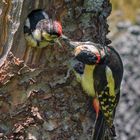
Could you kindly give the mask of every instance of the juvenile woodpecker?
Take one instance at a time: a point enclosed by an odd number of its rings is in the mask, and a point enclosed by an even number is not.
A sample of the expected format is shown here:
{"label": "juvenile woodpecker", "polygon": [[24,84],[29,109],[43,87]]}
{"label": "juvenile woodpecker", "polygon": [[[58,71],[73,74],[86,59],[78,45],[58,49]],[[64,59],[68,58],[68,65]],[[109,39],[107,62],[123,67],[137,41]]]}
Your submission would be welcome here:
{"label": "juvenile woodpecker", "polygon": [[80,63],[73,66],[74,70],[74,74],[75,73],[78,80],[81,84],[83,88],[83,89],[88,95],[93,97],[93,106],[96,112],[96,121],[95,128],[93,136],[93,140],[104,140],[104,134],[105,134],[104,130],[109,132],[112,138],[115,138],[116,136],[115,128],[113,122],[115,114],[116,107],[119,101],[120,93],[120,88],[123,75],[123,65],[121,59],[119,55],[114,48],[108,46],[104,47],[99,44],[97,44],[90,42],[70,42],[70,44],[74,49],[74,53],[75,57]]}
{"label": "juvenile woodpecker", "polygon": [[61,45],[58,39],[62,34],[62,27],[61,23],[55,20],[50,19],[48,15],[45,11],[41,10],[36,10],[32,12],[31,12],[26,20],[24,27],[24,29],[25,39],[28,45],[32,47],[36,47],[41,48],[46,47],[48,45],[54,44],[56,41],[60,47]]}

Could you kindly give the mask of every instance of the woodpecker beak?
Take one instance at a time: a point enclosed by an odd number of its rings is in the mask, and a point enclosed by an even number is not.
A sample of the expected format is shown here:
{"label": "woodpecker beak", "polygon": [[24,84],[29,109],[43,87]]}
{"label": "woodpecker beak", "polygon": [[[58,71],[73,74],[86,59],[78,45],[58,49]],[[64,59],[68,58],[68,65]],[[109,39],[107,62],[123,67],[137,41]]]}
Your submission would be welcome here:
{"label": "woodpecker beak", "polygon": [[69,41],[71,42],[69,42],[71,47],[74,49],[78,46],[79,46],[79,42]]}
{"label": "woodpecker beak", "polygon": [[68,37],[63,34],[62,34],[60,38],[62,39],[60,40],[63,40],[66,44],[67,46],[73,49],[77,47],[76,46],[75,42],[71,41]]}
{"label": "woodpecker beak", "polygon": [[69,40],[69,38],[63,34],[61,36],[62,40]]}
{"label": "woodpecker beak", "polygon": [[60,39],[57,39],[53,41],[58,44],[59,47],[62,47],[62,45],[60,41],[58,40]]}

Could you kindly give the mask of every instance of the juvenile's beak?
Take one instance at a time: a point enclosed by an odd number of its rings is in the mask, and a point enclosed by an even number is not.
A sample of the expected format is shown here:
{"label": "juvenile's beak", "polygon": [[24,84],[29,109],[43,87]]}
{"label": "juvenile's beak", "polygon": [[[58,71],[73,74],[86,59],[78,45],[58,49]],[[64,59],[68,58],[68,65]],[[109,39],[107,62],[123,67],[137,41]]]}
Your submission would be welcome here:
{"label": "juvenile's beak", "polygon": [[69,41],[70,47],[74,49],[75,49],[80,45],[79,42],[71,41]]}
{"label": "juvenile's beak", "polygon": [[69,40],[69,38],[63,34],[61,36],[62,40]]}
{"label": "juvenile's beak", "polygon": [[61,38],[65,43],[67,46],[73,49],[75,49],[78,45],[78,43],[70,40],[68,37],[63,34],[62,33]]}
{"label": "juvenile's beak", "polygon": [[60,39],[56,39],[54,42],[58,44],[59,47],[62,47],[62,45],[60,41],[58,40]]}

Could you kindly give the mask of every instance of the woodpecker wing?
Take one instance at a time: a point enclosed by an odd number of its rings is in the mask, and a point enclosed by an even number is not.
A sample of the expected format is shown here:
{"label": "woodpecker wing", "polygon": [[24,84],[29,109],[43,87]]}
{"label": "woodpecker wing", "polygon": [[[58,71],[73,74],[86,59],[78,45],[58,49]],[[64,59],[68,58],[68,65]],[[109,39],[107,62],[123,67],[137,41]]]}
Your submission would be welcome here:
{"label": "woodpecker wing", "polygon": [[[112,137],[115,137],[116,135],[115,130],[113,129],[112,131],[112,128],[114,128],[113,121],[114,116],[116,107],[116,100],[114,85],[115,87],[114,80],[113,82],[110,80],[113,80],[111,76],[110,78],[110,75],[105,75],[108,73],[106,72],[107,68],[106,65],[99,65],[95,67],[94,74],[94,84],[95,92],[100,104],[100,112],[95,125],[95,130],[93,138],[93,140],[100,140],[104,139],[104,134],[107,127]],[[114,91],[110,91],[113,89],[114,89]]]}
{"label": "woodpecker wing", "polygon": [[[114,124],[113,126],[113,121],[115,114],[116,107],[118,103],[120,95],[120,87],[122,79],[123,71],[123,67],[122,62],[119,55],[118,54],[114,49],[109,47],[109,51],[108,60],[104,61],[104,63],[100,65],[97,65],[94,71],[93,77],[95,82],[94,85],[95,91],[100,103],[100,108],[103,114],[103,116],[107,125],[109,129],[110,133],[113,137],[116,136],[115,129]],[[99,130],[99,128],[101,126],[97,126],[98,128],[94,128]],[[98,133],[101,135],[99,131]]]}

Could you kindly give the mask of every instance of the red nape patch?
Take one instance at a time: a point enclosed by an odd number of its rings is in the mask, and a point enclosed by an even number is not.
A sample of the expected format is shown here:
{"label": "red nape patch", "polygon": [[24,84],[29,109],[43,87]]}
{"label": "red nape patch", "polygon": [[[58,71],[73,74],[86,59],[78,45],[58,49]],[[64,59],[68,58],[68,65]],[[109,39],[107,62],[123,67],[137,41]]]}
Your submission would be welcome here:
{"label": "red nape patch", "polygon": [[62,34],[62,26],[60,22],[58,21],[54,21],[53,24],[55,30],[56,28],[56,30],[60,37]]}
{"label": "red nape patch", "polygon": [[99,53],[96,53],[97,61],[96,63],[98,64],[100,61],[101,57]]}

